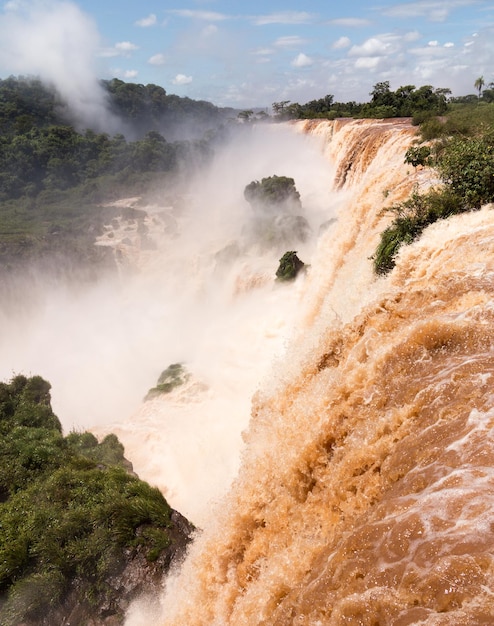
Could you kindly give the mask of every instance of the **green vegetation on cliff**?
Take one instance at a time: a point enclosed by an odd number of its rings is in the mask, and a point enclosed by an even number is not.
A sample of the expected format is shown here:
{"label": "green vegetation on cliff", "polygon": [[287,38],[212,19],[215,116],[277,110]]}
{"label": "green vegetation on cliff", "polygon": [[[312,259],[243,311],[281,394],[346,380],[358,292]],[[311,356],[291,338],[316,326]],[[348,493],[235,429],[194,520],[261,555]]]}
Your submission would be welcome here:
{"label": "green vegetation on cliff", "polygon": [[399,248],[414,241],[428,225],[455,214],[478,209],[483,205],[494,201],[494,104],[466,105],[457,106],[448,116],[441,119],[436,118],[426,121],[419,129],[422,141],[428,141],[430,145],[411,146],[404,160],[414,166],[431,166],[436,170],[443,184],[423,194],[414,193],[405,201],[388,209],[396,216],[382,234],[374,256],[374,268],[377,274],[385,274],[393,268]]}
{"label": "green vegetation on cliff", "polygon": [[157,382],[157,385],[149,390],[144,400],[148,400],[157,396],[170,393],[174,389],[183,385],[189,380],[190,375],[183,364],[179,363],[173,363],[166,368],[160,375]]}
{"label": "green vegetation on cliff", "polygon": [[50,407],[50,384],[39,376],[28,378],[19,374],[8,383],[0,384],[0,623],[5,626],[23,623],[59,623],[56,616],[66,615],[77,605],[83,604],[87,612],[97,615],[104,605],[106,614],[121,616],[124,608],[116,580],[138,564],[137,576],[125,602],[142,589],[141,585],[162,575],[174,557],[182,554],[192,529],[183,519],[182,528],[178,527],[172,510],[159,490],[138,479],[125,459],[123,447],[115,435],[108,435],[100,444],[91,432],[72,433],[64,438],[60,423]]}
{"label": "green vegetation on cliff", "polygon": [[261,248],[286,247],[298,242],[306,241],[310,233],[310,226],[307,220],[303,215],[303,209],[299,193],[292,177],[272,175],[264,178],[260,181],[254,180],[247,185],[244,190],[244,196],[254,212],[254,218],[251,229],[253,237]]}

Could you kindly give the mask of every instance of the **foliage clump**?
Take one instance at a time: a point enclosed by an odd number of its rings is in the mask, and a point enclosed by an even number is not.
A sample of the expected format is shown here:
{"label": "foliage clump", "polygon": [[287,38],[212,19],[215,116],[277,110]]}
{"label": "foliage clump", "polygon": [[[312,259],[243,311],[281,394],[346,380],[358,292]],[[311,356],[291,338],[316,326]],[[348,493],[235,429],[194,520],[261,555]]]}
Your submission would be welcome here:
{"label": "foliage clump", "polygon": [[111,577],[118,577],[140,554],[147,563],[155,562],[166,550],[176,551],[172,510],[159,490],[138,479],[129,469],[122,446],[115,435],[108,435],[100,444],[92,433],[72,433],[64,438],[61,426],[50,405],[50,384],[39,376],[28,378],[19,374],[8,383],[0,384],[0,624],[10,626],[25,622],[39,623],[74,595],[92,611],[104,604],[111,615],[119,612],[120,595],[110,583]]}
{"label": "foliage clump", "polygon": [[244,192],[245,199],[255,208],[259,208],[262,210],[277,209],[282,208],[290,211],[301,208],[300,195],[296,188],[294,179],[289,177],[273,175],[269,177],[264,178],[260,181],[253,181],[246,186]]}
{"label": "foliage clump", "polygon": [[407,151],[405,155],[405,163],[412,165],[415,168],[419,166],[427,166],[430,162],[431,148],[427,145],[422,145],[420,146],[411,146]]}
{"label": "foliage clump", "polygon": [[306,265],[298,258],[296,251],[287,251],[282,257],[279,262],[279,266],[276,272],[277,281],[285,282],[294,280],[298,274]]}
{"label": "foliage clump", "polygon": [[299,193],[296,188],[294,178],[274,175],[264,178],[260,181],[254,180],[244,188],[244,196],[253,209],[254,215],[251,230],[251,235],[255,241],[263,247],[268,248],[291,245],[296,242],[305,242],[310,234],[310,226],[303,214],[303,209]]}
{"label": "foliage clump", "polygon": [[397,215],[389,227],[384,230],[373,258],[376,273],[382,275],[390,271],[395,266],[395,258],[401,246],[410,244],[417,239],[426,227],[438,220],[446,218],[462,211],[461,199],[449,190],[441,190],[433,189],[425,194],[414,193],[406,201],[389,209]]}
{"label": "foliage clump", "polygon": [[[442,186],[422,194],[414,193],[405,201],[388,209],[395,214],[394,220],[381,235],[380,241],[373,258],[376,274],[385,274],[393,268],[399,248],[414,241],[429,224],[462,212],[479,209],[482,205],[494,202],[494,108],[490,105],[478,106],[474,109],[469,105],[456,110],[453,114],[440,122],[436,140],[432,144],[410,148],[405,155],[405,162],[415,166],[419,164],[433,166],[441,178]],[[430,131],[430,121],[426,121],[425,134],[428,138]],[[477,108],[485,110],[477,117]]]}
{"label": "foliage clump", "polygon": [[173,363],[166,368],[159,376],[156,386],[150,389],[145,399],[147,400],[162,394],[168,394],[174,389],[186,383],[189,379],[190,375],[182,363]]}

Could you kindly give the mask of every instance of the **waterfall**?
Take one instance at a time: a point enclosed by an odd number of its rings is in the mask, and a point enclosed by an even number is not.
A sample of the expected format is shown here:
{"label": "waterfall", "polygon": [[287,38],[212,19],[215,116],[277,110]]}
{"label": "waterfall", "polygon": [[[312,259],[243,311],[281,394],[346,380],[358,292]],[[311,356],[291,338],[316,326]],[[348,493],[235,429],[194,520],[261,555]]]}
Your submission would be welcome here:
{"label": "waterfall", "polygon": [[[416,243],[400,250],[395,268],[385,279],[373,276],[370,258],[390,217],[382,209],[405,198],[414,189],[424,189],[435,183],[430,172],[404,165],[404,152],[413,140],[413,130],[405,121],[297,121],[291,130],[310,137],[332,165],[331,185],[338,208],[336,221],[320,235],[303,282],[290,340],[252,398],[251,418],[243,434],[242,456],[236,477],[195,542],[180,572],[168,580],[156,623],[168,626],[254,626],[267,625],[486,624],[494,620],[493,602],[494,426],[492,374],[494,370],[494,246],[494,214],[490,206],[430,226]],[[128,626],[147,623],[140,606],[128,616]]]}

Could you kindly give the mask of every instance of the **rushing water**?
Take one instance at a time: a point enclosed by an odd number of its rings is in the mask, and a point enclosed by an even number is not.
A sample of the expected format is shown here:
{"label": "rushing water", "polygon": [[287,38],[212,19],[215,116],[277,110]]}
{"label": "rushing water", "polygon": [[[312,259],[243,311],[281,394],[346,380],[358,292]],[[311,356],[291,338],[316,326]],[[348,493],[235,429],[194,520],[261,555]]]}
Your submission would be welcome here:
{"label": "rushing water", "polygon": [[[18,372],[42,374],[53,384],[53,404],[66,429],[92,426],[96,432],[117,431],[139,476],[162,488],[170,503],[202,528],[182,568],[166,581],[162,597],[137,603],[128,614],[127,626],[412,625],[480,626],[494,623],[494,513],[493,368],[494,213],[491,206],[429,227],[419,241],[401,251],[394,271],[385,278],[373,275],[371,256],[390,217],[383,209],[434,183],[432,172],[404,165],[404,155],[415,134],[407,121],[298,122],[289,128],[264,129],[220,154],[204,178],[196,181],[183,205],[146,207],[147,250],[140,229],[124,221],[110,227],[99,243],[113,246],[121,261],[138,271],[89,287],[67,289],[43,283],[12,319],[1,307],[2,378]],[[252,180],[275,174],[293,176],[314,235],[296,247],[259,247],[242,190]],[[163,369],[180,360],[192,375],[186,385],[165,397],[141,402]],[[289,287],[273,283],[278,260],[286,249],[296,249],[310,268]]]}
{"label": "rushing water", "polygon": [[[432,182],[427,171],[414,171],[402,162],[414,131],[405,124],[363,121],[304,123],[294,129],[312,135],[334,168],[329,184],[341,199],[337,223],[321,236],[300,296],[299,311],[290,343],[254,397],[239,472],[231,487],[195,543],[181,571],[169,581],[155,622],[168,626],[353,625],[484,625],[494,623],[494,421],[493,394],[494,350],[494,213],[490,207],[430,226],[418,242],[402,250],[395,269],[386,279],[373,277],[370,259],[380,233],[390,218],[381,212],[382,206],[404,198],[415,187],[424,188]],[[128,625],[150,623],[140,607],[129,616]]]}

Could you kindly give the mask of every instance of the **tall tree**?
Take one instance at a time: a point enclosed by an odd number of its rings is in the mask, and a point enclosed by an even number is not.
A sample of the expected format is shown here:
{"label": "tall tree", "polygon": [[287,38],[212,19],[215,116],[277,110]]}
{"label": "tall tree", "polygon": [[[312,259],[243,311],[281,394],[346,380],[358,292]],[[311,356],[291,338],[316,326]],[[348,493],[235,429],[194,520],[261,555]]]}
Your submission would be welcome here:
{"label": "tall tree", "polygon": [[477,78],[474,84],[475,87],[478,91],[478,97],[480,101],[481,93],[482,89],[485,84],[485,82],[483,76],[481,76]]}

